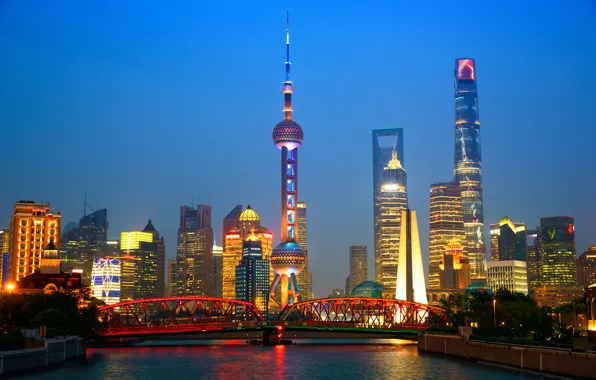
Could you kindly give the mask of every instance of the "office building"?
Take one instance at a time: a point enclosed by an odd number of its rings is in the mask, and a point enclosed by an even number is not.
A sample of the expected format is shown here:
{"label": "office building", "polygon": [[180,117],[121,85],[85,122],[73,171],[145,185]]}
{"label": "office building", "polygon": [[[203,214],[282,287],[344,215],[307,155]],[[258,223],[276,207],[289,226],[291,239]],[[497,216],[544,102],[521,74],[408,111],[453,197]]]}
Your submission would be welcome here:
{"label": "office building", "polygon": [[91,286],[92,296],[103,301],[108,305],[114,304],[120,302],[121,268],[121,261],[115,258],[99,258],[94,261],[92,272],[92,281]]}
{"label": "office building", "polygon": [[121,255],[114,258],[120,261],[120,301],[127,301],[142,298],[138,292],[139,290],[139,275],[137,269],[137,261],[135,256],[129,255]]}
{"label": "office building", "polygon": [[528,288],[526,262],[518,260],[492,260],[488,262],[488,268],[487,279],[489,287],[495,292],[501,289],[506,289],[515,293],[522,293],[526,295],[528,294]]}
{"label": "office building", "polygon": [[158,252],[158,244],[154,242],[154,237],[152,232],[135,231],[129,232],[122,232],[120,243],[123,254],[127,256],[133,256],[135,259],[135,266],[136,274],[134,295],[136,299],[145,298],[153,298],[158,296]]}
{"label": "office building", "polygon": [[536,300],[538,306],[548,306],[554,308],[572,303],[578,298],[582,297],[584,293],[582,288],[576,286],[556,285],[542,285],[534,289],[532,297]]}
{"label": "office building", "polygon": [[253,230],[244,242],[242,249],[242,258],[235,269],[235,299],[254,303],[263,314],[267,316],[268,310],[269,288],[269,260],[263,260],[261,242],[255,234]]}
{"label": "office building", "polygon": [[468,260],[464,253],[464,246],[457,240],[452,240],[446,245],[442,260],[439,266],[440,273],[439,280],[439,289],[445,290],[448,289],[465,289],[470,283],[469,275],[470,270]]}
{"label": "office building", "polygon": [[[236,205],[226,216],[223,220],[223,235],[224,237],[233,230],[238,229],[238,224],[240,215],[243,211],[243,205]],[[223,247],[224,251],[226,250],[225,239],[223,241]]]}
{"label": "office building", "polygon": [[304,252],[305,260],[305,265],[303,270],[297,276],[299,286],[302,292],[302,299],[304,300],[309,299],[310,295],[309,290],[310,288],[308,280],[309,276],[308,259],[307,232],[307,203],[299,201],[297,204],[297,215],[298,243]]}
{"label": "office building", "polygon": [[490,224],[490,244],[491,260],[510,260],[527,261],[527,230],[525,224],[521,223],[515,223],[507,217],[500,218],[499,224]]}
{"label": "office building", "polygon": [[[3,287],[3,286],[7,279],[4,277],[7,275],[8,265],[8,260],[5,261],[5,253],[8,258],[9,241],[10,231],[7,229],[0,229],[0,291]],[[6,270],[4,269],[6,266]]]}
{"label": "office building", "polygon": [[379,229],[380,233],[379,238],[380,259],[379,263],[380,281],[386,292],[395,293],[400,249],[401,224],[402,211],[407,209],[408,205],[406,177],[406,173],[397,157],[397,151],[393,149],[392,158],[384,169],[380,192],[380,212]]}
{"label": "office building", "polygon": [[222,293],[223,259],[223,246],[217,246],[214,242],[213,251],[213,271],[212,275],[213,281],[213,296],[222,298]]}
{"label": "office building", "polygon": [[422,304],[427,304],[427,296],[418,229],[416,211],[408,209],[402,210],[401,220],[402,224],[400,242],[400,250],[396,286],[395,299],[416,302]]}
{"label": "office building", "polygon": [[486,250],[484,239],[483,192],[482,187],[482,164],[480,140],[480,126],[477,87],[477,75],[474,59],[466,58],[455,59],[455,153],[454,157],[455,167],[454,173],[456,181],[460,187],[462,201],[464,225],[466,237],[466,252],[470,262],[471,278],[485,278]]}
{"label": "office building", "polygon": [[[454,240],[464,243],[466,239],[463,220],[463,211],[459,185],[455,182],[449,182],[445,183],[436,183],[431,185],[430,192],[430,217],[429,240],[429,246],[428,289],[442,289],[440,277],[441,271],[439,267],[444,258],[445,250],[448,243]],[[467,258],[465,247],[462,253],[462,259]]]}
{"label": "office building", "polygon": [[381,279],[381,242],[380,238],[381,234],[381,186],[384,176],[385,169],[392,159],[394,150],[397,152],[397,159],[404,166],[403,128],[392,128],[390,129],[376,129],[372,131],[373,169],[373,195],[374,225],[374,254],[375,264],[374,271],[375,281],[379,282]]}
{"label": "office building", "polygon": [[275,278],[271,284],[270,293],[271,297],[275,299],[275,288],[280,284],[280,297],[276,302],[281,309],[290,303],[301,300],[301,291],[299,287],[297,277],[305,266],[305,255],[303,250],[297,242],[299,238],[299,232],[297,226],[297,207],[299,183],[298,178],[298,150],[303,141],[303,131],[300,125],[292,119],[292,104],[291,99],[293,91],[293,85],[290,79],[290,48],[289,15],[287,15],[286,26],[286,79],[283,84],[282,91],[284,95],[284,119],[275,126],[272,133],[272,138],[276,146],[281,152],[281,229],[281,243],[273,249],[271,257],[271,264],[275,272]]}
{"label": "office building", "polygon": [[173,296],[175,294],[175,290],[177,282],[177,278],[176,261],[175,259],[168,259],[167,264],[167,281],[166,296],[169,297]]}
{"label": "office building", "polygon": [[368,280],[368,267],[367,246],[350,246],[349,250],[350,258],[350,278],[349,282],[350,284],[350,288],[346,294],[350,294],[353,288],[358,285]]}
{"label": "office building", "polygon": [[582,253],[576,261],[577,280],[577,284],[579,287],[586,288],[592,285],[596,284],[596,246],[591,246],[583,253]]}
{"label": "office building", "polygon": [[536,227],[536,230],[527,230],[527,256],[526,263],[527,261],[528,282],[529,292],[533,294],[533,290],[540,286],[542,275],[542,264],[539,233],[541,228]]}
{"label": "office building", "polygon": [[180,206],[180,226],[178,230],[178,235],[176,265],[178,274],[176,291],[176,295],[212,295],[212,289],[213,281],[212,277],[213,269],[213,260],[212,251],[214,243],[213,234],[213,230],[211,226],[211,206],[204,205],[200,205],[195,208],[187,206]]}
{"label": "office building", "polygon": [[61,215],[50,208],[50,204],[39,204],[32,201],[17,201],[14,206],[13,212],[10,222],[10,229],[8,264],[8,280],[12,282],[19,281],[25,277],[39,270],[43,259],[43,249],[51,242],[57,246],[60,246],[60,229]]}
{"label": "office building", "polygon": [[166,285],[165,274],[166,270],[165,263],[165,240],[155,228],[153,224],[151,219],[149,219],[147,224],[143,230],[143,232],[147,232],[152,234],[153,238],[153,243],[155,243],[157,247],[157,271],[156,294],[157,297],[163,297],[165,294],[165,283]]}
{"label": "office building", "polygon": [[576,269],[575,265],[576,253],[574,222],[573,217],[545,217],[541,218],[540,231],[540,244],[542,264],[542,286],[570,286],[572,287],[576,285]]}

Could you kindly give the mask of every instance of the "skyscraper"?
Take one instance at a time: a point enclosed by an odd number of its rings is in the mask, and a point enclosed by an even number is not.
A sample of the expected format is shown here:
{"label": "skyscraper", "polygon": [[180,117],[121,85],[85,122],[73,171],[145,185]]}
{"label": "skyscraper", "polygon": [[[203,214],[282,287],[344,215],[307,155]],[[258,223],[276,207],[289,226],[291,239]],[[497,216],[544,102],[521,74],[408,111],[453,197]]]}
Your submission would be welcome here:
{"label": "skyscraper", "polygon": [[527,245],[527,262],[528,282],[529,292],[531,293],[540,286],[542,278],[542,264],[539,233],[541,228],[536,227],[536,229],[527,231],[528,242]]}
{"label": "skyscraper", "polygon": [[165,270],[166,272],[165,263],[165,240],[155,228],[152,223],[152,219],[149,219],[147,224],[143,230],[143,232],[147,232],[152,234],[153,238],[153,243],[155,243],[157,248],[157,263],[157,271],[156,294],[157,297],[163,297],[165,294]]}
{"label": "skyscraper", "polygon": [[464,248],[459,240],[452,240],[445,246],[443,258],[439,266],[440,271],[439,280],[439,289],[447,290],[456,289],[465,289],[470,284],[469,275],[469,263],[467,258],[464,253]]}
{"label": "skyscraper", "polygon": [[527,230],[525,224],[521,223],[515,223],[507,217],[502,217],[498,224],[490,224],[490,244],[491,260],[511,260],[526,261],[527,257]]}
{"label": "skyscraper", "polygon": [[574,225],[574,219],[571,217],[545,217],[541,218],[540,233],[540,244],[542,260],[542,285],[551,286],[576,286],[576,269],[575,265],[576,251]]}
{"label": "skyscraper", "polygon": [[32,201],[16,201],[10,221],[10,232],[8,274],[8,281],[19,281],[25,277],[39,270],[43,259],[43,249],[51,242],[58,247],[60,246],[60,231],[61,213],[56,213],[50,208],[50,204],[39,204]]}
{"label": "skyscraper", "polygon": [[80,258],[84,260],[83,275],[84,283],[86,283],[85,279],[89,278],[94,260],[106,254],[106,248],[108,229],[107,209],[101,209],[82,217],[79,222],[79,241],[78,254]]}
{"label": "skyscraper", "polygon": [[187,206],[180,206],[180,226],[178,230],[178,246],[176,259],[178,275],[176,295],[212,295],[212,287],[213,259],[212,255],[213,243],[213,230],[211,226],[211,206],[205,205],[198,205],[197,209]]}
{"label": "skyscraper", "polygon": [[591,246],[583,253],[582,253],[576,261],[577,279],[577,285],[583,288],[596,284],[596,246]]}
{"label": "skyscraper", "polygon": [[[429,289],[440,289],[444,286],[440,280],[440,275],[441,271],[439,265],[444,259],[445,250],[448,243],[455,240],[465,244],[465,236],[463,218],[463,212],[460,191],[458,183],[452,182],[445,183],[436,183],[431,185],[430,192],[430,218],[429,241],[429,270],[428,285]],[[465,251],[465,247],[462,247],[461,257],[467,261],[467,256]]]}
{"label": "skyscraper", "polygon": [[367,246],[350,246],[349,250],[350,254],[350,287],[347,294],[349,295],[352,289],[363,282],[367,281],[368,277],[368,267]]}
{"label": "skyscraper", "polygon": [[9,241],[10,231],[7,229],[0,229],[0,291],[3,287],[3,286],[7,279],[4,277],[5,267],[8,268],[8,260],[6,263],[4,259],[4,253],[8,253],[9,245]]}
{"label": "skyscraper", "polygon": [[309,299],[310,295],[309,290],[309,284],[308,280],[309,276],[308,259],[307,232],[307,203],[299,201],[297,204],[297,215],[298,243],[303,250],[305,258],[305,265],[303,270],[297,276],[299,286],[302,292],[302,299]]}
{"label": "skyscraper", "polygon": [[[171,297],[169,296],[174,296],[177,282],[177,277],[176,260],[174,259],[168,259],[167,264],[168,271],[167,274],[167,282],[168,280],[167,287],[166,296]],[[221,297],[221,295],[218,296]]]}
{"label": "skyscraper", "polygon": [[213,280],[213,296],[222,298],[222,280],[223,272],[222,274],[223,266],[223,247],[217,246],[214,242],[213,251],[213,272],[212,276]]}
{"label": "skyscraper", "polygon": [[242,205],[236,205],[226,216],[223,220],[223,246],[224,252],[226,248],[225,236],[233,230],[238,228],[238,220],[243,210]]}
{"label": "skyscraper", "polygon": [[492,260],[488,262],[487,281],[491,289],[495,292],[501,289],[506,289],[512,292],[519,292],[527,295],[528,293],[527,273],[526,262],[519,260],[512,259],[510,260]]}
{"label": "skyscraper", "polygon": [[125,255],[134,257],[136,279],[134,279],[134,299],[150,298],[158,297],[158,243],[154,242],[154,236],[152,232],[134,231],[129,232],[122,232],[120,241],[122,251]]}
{"label": "skyscraper", "polygon": [[392,128],[390,129],[376,129],[372,131],[373,165],[373,196],[374,218],[374,235],[375,281],[380,282],[381,277],[380,258],[380,217],[381,207],[380,203],[381,189],[381,183],[383,179],[385,168],[392,159],[393,151],[397,151],[397,158],[403,166],[404,162],[403,139],[403,128]]}
{"label": "skyscraper", "polygon": [[115,258],[99,258],[94,261],[92,272],[92,279],[91,286],[92,296],[103,301],[108,305],[114,304],[120,302],[121,270],[121,261]]}
{"label": "skyscraper", "polygon": [[259,238],[255,235],[253,230],[244,242],[242,249],[242,258],[235,269],[236,278],[235,287],[236,299],[254,303],[263,314],[267,315],[268,311],[269,275],[269,261],[263,259],[261,244]]}
{"label": "skyscraper", "polygon": [[[406,177],[406,173],[397,157],[397,151],[393,149],[392,158],[384,169],[381,185],[380,196],[379,242],[380,256],[379,264],[380,274],[380,282],[384,287],[385,291],[394,294],[395,291],[400,251],[401,228],[402,224],[401,219],[403,210],[407,209],[408,205]],[[352,284],[353,287],[359,284]]]}
{"label": "skyscraper", "polygon": [[276,286],[280,281],[281,287],[279,306],[283,308],[294,300],[300,300],[300,290],[296,276],[303,270],[305,263],[304,251],[296,242],[298,238],[296,209],[298,198],[298,149],[301,145],[303,140],[303,131],[299,124],[292,120],[292,110],[291,97],[293,90],[293,85],[290,79],[290,59],[289,55],[290,49],[289,16],[287,14],[286,29],[286,60],[285,64],[286,78],[282,88],[284,95],[284,119],[274,127],[272,137],[275,144],[281,151],[281,243],[272,251],[271,263],[275,272],[275,278],[271,285],[270,294],[274,296]]}
{"label": "skyscraper", "polygon": [[401,211],[401,215],[402,227],[400,231],[401,236],[400,241],[400,251],[398,268],[396,286],[395,298],[399,300],[403,300],[415,302],[423,304],[427,304],[427,297],[422,259],[416,213],[417,212],[408,208]]}
{"label": "skyscraper", "polygon": [[475,60],[468,58],[455,59],[455,168],[454,172],[455,180],[460,186],[463,210],[463,215],[466,238],[466,247],[471,269],[471,278],[482,278],[486,276],[486,251],[484,239],[484,227],[481,166],[482,167],[480,139],[480,127]]}

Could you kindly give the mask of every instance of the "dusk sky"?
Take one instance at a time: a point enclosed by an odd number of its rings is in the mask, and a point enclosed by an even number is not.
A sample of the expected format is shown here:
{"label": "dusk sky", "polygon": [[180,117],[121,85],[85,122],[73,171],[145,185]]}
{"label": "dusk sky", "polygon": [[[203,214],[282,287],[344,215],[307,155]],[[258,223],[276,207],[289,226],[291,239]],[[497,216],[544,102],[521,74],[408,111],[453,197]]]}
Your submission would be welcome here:
{"label": "dusk sky", "polygon": [[506,215],[533,228],[542,216],[575,216],[578,255],[596,242],[596,154],[596,2],[589,0],[553,1],[419,1],[332,2],[310,1],[104,1],[100,2],[4,0],[0,2],[0,124],[2,132],[0,206],[0,227],[7,227],[15,200],[48,201],[63,213],[63,224],[81,217],[85,192],[90,205],[108,209],[110,238],[118,238],[121,231],[143,229],[149,217],[165,237],[168,258],[175,257],[180,205],[211,202],[217,243],[221,245],[223,217],[237,204],[251,205],[278,239],[280,206],[280,154],[270,138],[273,127],[282,120],[285,47],[285,9],[290,8],[294,120],[302,126],[305,136],[300,155],[300,200],[308,202],[308,247],[315,294],[326,297],[335,286],[343,288],[348,274],[348,246],[365,244],[369,247],[369,278],[373,278],[372,128],[402,127],[410,206],[417,211],[425,263],[428,256],[429,184],[452,179],[454,140],[453,70],[455,57],[476,58],[482,143],[485,220],[487,225]]}

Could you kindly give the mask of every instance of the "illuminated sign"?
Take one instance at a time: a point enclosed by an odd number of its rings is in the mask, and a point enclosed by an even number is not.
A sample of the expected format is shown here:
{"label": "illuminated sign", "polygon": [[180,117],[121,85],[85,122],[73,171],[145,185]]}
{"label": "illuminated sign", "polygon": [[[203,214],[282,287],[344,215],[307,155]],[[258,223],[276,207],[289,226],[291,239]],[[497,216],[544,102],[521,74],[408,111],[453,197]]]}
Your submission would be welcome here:
{"label": "illuminated sign", "polygon": [[458,80],[471,80],[475,81],[475,63],[473,59],[459,59],[457,62],[457,76]]}

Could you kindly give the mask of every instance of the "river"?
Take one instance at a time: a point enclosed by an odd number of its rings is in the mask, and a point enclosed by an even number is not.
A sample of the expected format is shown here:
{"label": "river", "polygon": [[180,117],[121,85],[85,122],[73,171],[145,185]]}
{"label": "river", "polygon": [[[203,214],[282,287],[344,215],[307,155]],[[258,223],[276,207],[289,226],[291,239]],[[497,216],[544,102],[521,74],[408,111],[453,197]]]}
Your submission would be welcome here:
{"label": "river", "polygon": [[397,379],[539,379],[543,377],[458,359],[419,353],[415,345],[410,342],[390,339],[369,341],[316,341],[302,340],[291,346],[264,347],[247,345],[240,341],[223,341],[215,345],[206,345],[213,342],[202,342],[203,345],[169,346],[158,346],[147,344],[142,347],[118,348],[89,348],[87,354],[87,360],[83,362],[71,362],[63,367],[22,377],[26,379],[112,379],[116,380],[137,379],[234,379],[326,379],[330,380]]}

